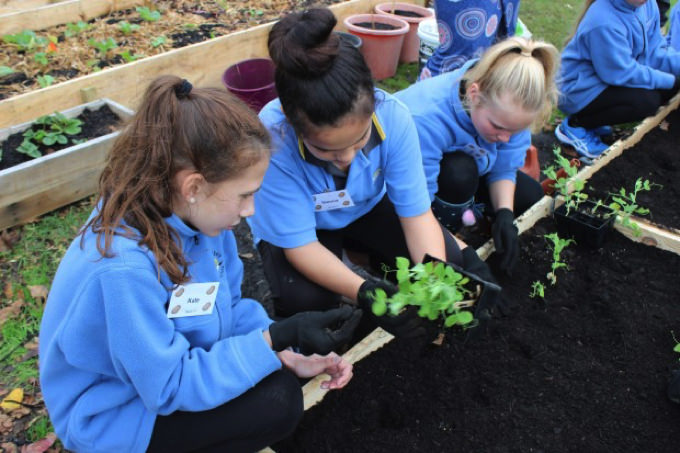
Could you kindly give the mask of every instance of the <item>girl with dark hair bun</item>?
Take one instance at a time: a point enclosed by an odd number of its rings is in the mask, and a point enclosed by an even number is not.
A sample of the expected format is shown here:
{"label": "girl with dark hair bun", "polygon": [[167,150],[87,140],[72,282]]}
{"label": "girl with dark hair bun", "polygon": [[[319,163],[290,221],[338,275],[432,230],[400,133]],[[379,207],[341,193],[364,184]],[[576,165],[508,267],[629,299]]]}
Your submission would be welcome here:
{"label": "girl with dark hair bun", "polygon": [[[256,451],[289,435],[304,413],[299,379],[327,373],[331,376],[321,387],[342,388],[352,377],[352,366],[330,351],[349,340],[361,314],[348,308],[320,313],[305,313],[274,323],[257,301],[241,297],[242,266],[231,229],[254,212],[253,195],[259,188],[270,159],[270,141],[267,131],[249,108],[224,90],[193,88],[189,82],[170,75],[152,81],[138,110],[113,147],[100,179],[98,203],[86,225],[67,251],[54,278],[43,317],[40,334],[40,378],[44,399],[56,432],[68,450],[105,452]],[[328,354],[307,356],[287,349],[292,346],[304,352]]]}
{"label": "girl with dark hair bun", "polygon": [[[274,25],[269,36],[269,52],[276,66],[275,80],[279,98],[266,105],[259,115],[273,137],[274,153],[261,190],[255,195],[257,214],[249,220],[260,251],[278,315],[289,316],[302,310],[320,310],[338,306],[343,297],[359,304],[364,310],[364,316],[371,316],[372,295],[379,287],[391,295],[397,290],[392,282],[361,277],[342,261],[343,248],[361,251],[368,254],[374,269],[380,271],[381,263],[393,268],[397,256],[409,257],[413,263],[421,262],[426,254],[461,265],[485,279],[492,279],[488,268],[475,252],[444,229],[435,218],[431,210],[415,126],[407,109],[391,95],[374,87],[370,71],[358,50],[332,32],[337,20],[329,9],[313,9],[302,13],[290,14]],[[414,336],[423,334],[425,329],[414,311],[408,310],[396,317],[385,316],[373,320],[395,335]]]}

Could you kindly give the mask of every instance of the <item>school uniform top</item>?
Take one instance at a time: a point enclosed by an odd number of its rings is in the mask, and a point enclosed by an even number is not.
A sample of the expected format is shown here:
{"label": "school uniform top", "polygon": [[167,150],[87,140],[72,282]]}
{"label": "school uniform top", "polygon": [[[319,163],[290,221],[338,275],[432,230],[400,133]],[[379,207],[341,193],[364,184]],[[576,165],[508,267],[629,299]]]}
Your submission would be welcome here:
{"label": "school uniform top", "polygon": [[561,92],[559,108],[567,114],[573,114],[582,110],[609,86],[618,86],[649,89],[670,89],[674,84],[676,75],[680,75],[680,53],[667,46],[667,42],[660,33],[658,8],[655,1],[648,1],[640,7],[631,6],[624,0],[599,0],[591,5],[579,25],[575,35],[563,50],[561,58],[561,68],[558,82]]}
{"label": "school uniform top", "polygon": [[[406,107],[384,91],[375,89],[376,109],[373,115],[372,131],[368,143],[354,158],[346,175],[331,164],[318,160],[309,152],[286,119],[278,99],[267,104],[259,115],[272,137],[274,151],[261,188],[255,195],[255,215],[248,219],[256,241],[262,239],[281,248],[294,248],[316,241],[316,229],[332,230],[341,229],[367,213],[387,194],[399,217],[411,217],[421,215],[430,208],[415,126]],[[318,211],[314,195],[338,190],[348,193],[355,205],[339,209]]]}
{"label": "school uniform top", "polygon": [[56,273],[45,309],[40,332],[40,377],[45,403],[58,435],[68,450],[95,452],[144,452],[148,446],[156,417],[178,411],[204,411],[218,406],[242,394],[268,375],[281,367],[281,363],[261,334],[272,322],[259,302],[241,297],[240,287],[243,273],[233,233],[225,232],[215,237],[208,237],[187,226],[177,216],[173,215],[165,220],[178,234],[182,249],[189,263],[190,283],[219,282],[212,314],[170,319],[166,314],[173,284],[161,269],[159,278],[156,260],[148,249],[139,245],[135,239],[115,236],[111,246],[112,258],[102,258],[96,248],[96,236],[89,229],[85,234],[82,249],[79,236],[69,247]]}
{"label": "school uniform top", "polygon": [[445,153],[456,152],[463,152],[475,158],[480,176],[485,175],[488,184],[501,180],[516,181],[517,170],[524,164],[526,153],[531,144],[531,135],[528,129],[512,135],[507,143],[490,143],[483,139],[476,130],[469,115],[461,101],[461,79],[464,73],[479,60],[475,59],[469,61],[458,70],[421,81],[397,93],[396,97],[404,103],[410,110],[417,127],[424,167],[431,201],[438,190],[437,180],[440,172],[440,163]]}

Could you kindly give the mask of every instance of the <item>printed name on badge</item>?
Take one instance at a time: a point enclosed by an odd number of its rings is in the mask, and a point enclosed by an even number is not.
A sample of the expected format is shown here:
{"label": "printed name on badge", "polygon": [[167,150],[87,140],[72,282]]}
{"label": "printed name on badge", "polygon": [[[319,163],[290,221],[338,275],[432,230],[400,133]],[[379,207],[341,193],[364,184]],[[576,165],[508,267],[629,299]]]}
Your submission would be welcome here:
{"label": "printed name on badge", "polygon": [[195,316],[210,315],[213,311],[219,285],[219,282],[210,282],[206,283],[194,283],[181,285],[172,292],[168,306],[167,317],[172,318]]}
{"label": "printed name on badge", "polygon": [[315,211],[325,211],[345,208],[354,206],[351,196],[347,190],[338,190],[340,191],[324,192],[313,195],[313,199],[315,206]]}

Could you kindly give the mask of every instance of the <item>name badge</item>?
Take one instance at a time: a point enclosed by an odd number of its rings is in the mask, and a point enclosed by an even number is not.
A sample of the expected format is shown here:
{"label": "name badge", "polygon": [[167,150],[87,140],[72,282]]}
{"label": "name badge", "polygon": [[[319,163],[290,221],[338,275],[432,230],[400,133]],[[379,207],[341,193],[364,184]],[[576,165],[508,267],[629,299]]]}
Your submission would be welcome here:
{"label": "name badge", "polygon": [[348,191],[344,190],[339,190],[341,191],[324,192],[313,195],[313,199],[315,206],[315,211],[325,211],[345,208],[355,206]]}
{"label": "name badge", "polygon": [[167,317],[172,318],[207,315],[210,315],[213,311],[217,293],[219,282],[210,282],[206,283],[194,283],[181,285],[172,292],[168,306]]}

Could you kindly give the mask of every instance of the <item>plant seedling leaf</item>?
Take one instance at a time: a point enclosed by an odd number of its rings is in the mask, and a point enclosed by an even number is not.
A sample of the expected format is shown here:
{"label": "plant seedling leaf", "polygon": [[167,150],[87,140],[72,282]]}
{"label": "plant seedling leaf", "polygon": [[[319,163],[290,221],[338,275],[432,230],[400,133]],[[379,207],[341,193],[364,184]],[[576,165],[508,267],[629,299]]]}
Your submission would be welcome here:
{"label": "plant seedling leaf", "polygon": [[676,344],[673,350],[675,351],[673,352],[677,352],[680,353],[680,343]]}

